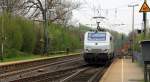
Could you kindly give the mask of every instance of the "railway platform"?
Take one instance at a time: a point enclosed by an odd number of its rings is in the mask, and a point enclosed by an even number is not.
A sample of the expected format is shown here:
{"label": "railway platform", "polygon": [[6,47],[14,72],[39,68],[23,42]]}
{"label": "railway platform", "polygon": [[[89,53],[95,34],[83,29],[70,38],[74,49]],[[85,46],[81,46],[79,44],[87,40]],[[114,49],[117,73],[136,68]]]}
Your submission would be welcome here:
{"label": "railway platform", "polygon": [[18,60],[14,61],[16,60],[12,61],[4,62],[0,62],[0,66],[7,65],[15,64],[20,63],[28,62],[40,60],[49,59],[58,58],[70,56],[77,55],[81,53],[71,53],[69,54],[65,55],[67,54],[62,55],[56,54],[58,55],[50,56],[45,56],[44,58],[44,56],[40,58],[36,58],[23,60]]}
{"label": "railway platform", "polygon": [[144,82],[143,79],[144,81],[144,77],[143,68],[138,65],[138,63],[132,63],[132,60],[130,59],[121,58],[123,59],[118,59],[113,62],[108,69],[104,75],[99,82]]}

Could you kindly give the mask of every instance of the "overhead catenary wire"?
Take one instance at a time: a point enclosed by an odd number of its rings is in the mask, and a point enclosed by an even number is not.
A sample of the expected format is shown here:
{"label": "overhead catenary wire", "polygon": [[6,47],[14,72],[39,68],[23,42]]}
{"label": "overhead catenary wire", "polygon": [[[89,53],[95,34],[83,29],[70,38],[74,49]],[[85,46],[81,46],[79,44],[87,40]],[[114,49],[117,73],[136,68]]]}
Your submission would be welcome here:
{"label": "overhead catenary wire", "polygon": [[[109,18],[111,12],[111,17],[113,12],[113,15],[116,20],[117,19],[119,18],[116,16],[120,16],[121,15],[117,15],[124,12],[126,12],[127,8],[129,11],[128,5],[131,4],[140,3],[143,1],[135,1],[131,2],[121,5],[117,6],[113,8],[106,8],[98,7],[93,3],[97,3],[93,0],[92,1],[91,3],[91,0],[82,0],[86,3],[83,3],[88,6],[85,6],[89,9],[92,9],[91,10],[97,12],[97,14],[102,14],[103,16],[103,13],[106,17],[107,18],[108,17]],[[93,15],[93,11],[92,14],[91,17]],[[89,1],[90,1],[90,2],[89,3]],[[93,6],[93,4],[94,4],[94,5]],[[88,10],[87,9],[87,11],[88,11]],[[96,11],[96,10],[97,10],[98,11]],[[84,13],[84,15],[85,15],[85,14]],[[87,17],[87,16],[86,15],[86,17]],[[89,18],[89,17],[88,16],[88,18]],[[89,10],[89,11],[90,11],[90,10]]]}
{"label": "overhead catenary wire", "polygon": [[[111,11],[115,11],[117,9],[118,10],[123,8],[127,8],[129,4],[140,3],[137,1],[133,1],[135,2],[132,2],[122,5],[117,6],[113,8],[100,8],[100,10],[104,12],[104,11],[108,12]],[[87,5],[90,9],[94,10],[92,9],[96,9],[96,6],[93,6],[93,7],[89,5],[89,4],[86,0],[82,0],[86,3],[84,4]],[[93,0],[92,0],[93,2],[93,3],[90,4],[93,4],[94,2],[95,1]]]}
{"label": "overhead catenary wire", "polygon": [[85,5],[87,5],[88,9],[89,8],[94,12],[91,12],[91,15],[94,16],[97,14],[98,16],[102,16],[103,15],[107,17],[109,16],[110,12],[114,12],[114,18],[117,18],[119,12],[124,12],[125,10],[123,9],[128,8],[129,3],[130,4],[137,3],[137,1],[132,2],[122,5],[116,6],[118,7],[104,9],[104,7],[103,9],[100,4],[100,7],[96,8],[95,4],[94,6],[95,1],[93,0],[92,1],[92,3],[91,1],[89,5],[89,2],[87,0],[83,0]]}

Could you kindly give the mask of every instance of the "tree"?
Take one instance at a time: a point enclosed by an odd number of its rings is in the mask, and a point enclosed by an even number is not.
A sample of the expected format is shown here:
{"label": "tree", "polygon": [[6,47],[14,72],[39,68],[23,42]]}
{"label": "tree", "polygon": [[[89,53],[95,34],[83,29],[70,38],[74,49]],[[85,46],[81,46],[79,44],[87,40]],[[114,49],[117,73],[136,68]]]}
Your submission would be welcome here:
{"label": "tree", "polygon": [[66,20],[67,20],[69,19],[65,16],[72,16],[67,14],[73,14],[71,13],[72,11],[73,10],[79,8],[80,4],[70,3],[72,2],[66,1],[61,2],[61,0],[26,0],[23,4],[23,9],[21,13],[24,16],[26,16],[30,18],[31,19],[36,19],[34,18],[38,19],[47,20],[48,18],[49,22],[58,22]]}
{"label": "tree", "polygon": [[15,14],[18,12],[15,12],[21,9],[21,5],[23,2],[23,0],[0,0],[0,8],[3,13],[4,11],[8,13],[10,13],[13,14],[11,13]]}
{"label": "tree", "polygon": [[22,13],[23,15],[29,17],[27,18],[32,19],[34,20],[35,18],[39,20],[41,20],[42,18],[44,29],[43,27],[44,31],[44,48],[43,52],[44,54],[48,52],[48,43],[49,43],[47,28],[46,29],[47,25],[47,21],[51,23],[54,22],[58,23],[63,21],[67,19],[65,19],[65,15],[68,16],[65,14],[73,14],[71,13],[67,13],[70,12],[74,9],[78,8],[80,6],[78,5],[74,5],[69,2],[70,1],[65,1],[61,2],[61,0],[26,0],[23,5],[23,9],[24,9]]}

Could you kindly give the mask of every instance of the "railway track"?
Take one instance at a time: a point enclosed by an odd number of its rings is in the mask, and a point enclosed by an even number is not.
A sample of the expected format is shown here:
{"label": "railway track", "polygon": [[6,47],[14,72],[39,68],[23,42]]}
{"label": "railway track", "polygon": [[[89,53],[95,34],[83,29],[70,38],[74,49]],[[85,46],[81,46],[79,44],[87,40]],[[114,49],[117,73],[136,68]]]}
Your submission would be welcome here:
{"label": "railway track", "polygon": [[101,78],[104,73],[105,73],[106,69],[107,68],[99,67],[89,67],[78,71],[70,76],[65,78],[66,79],[64,79],[59,82],[98,82],[100,78],[100,76]]}
{"label": "railway track", "polygon": [[61,61],[70,59],[75,58],[80,56],[80,53],[77,53],[77,54],[66,56],[54,58],[48,58],[38,59],[27,61],[16,62],[14,63],[4,64],[0,65],[0,75],[10,72],[16,71],[28,68],[33,67],[34,67],[42,65],[51,63]]}
{"label": "railway track", "polygon": [[72,68],[64,70],[52,72],[51,73],[47,73],[39,75],[32,77],[25,78],[12,81],[10,82],[61,82],[61,80],[59,80],[67,77],[74,73],[78,70],[83,68],[85,66],[80,66],[78,67]]}
{"label": "railway track", "polygon": [[52,62],[53,61],[49,62],[46,60],[48,62],[42,65],[41,64],[39,65],[34,66],[30,67],[30,66],[27,68],[13,71],[4,73],[2,74],[0,74],[0,82],[8,82],[17,80],[23,78],[33,77],[36,76],[49,73],[54,73],[52,72],[59,71],[69,69],[75,68],[80,66],[85,63],[83,62],[81,57],[79,55],[78,57],[74,57],[70,58],[72,57],[61,59],[61,62],[60,59],[56,61],[56,60]]}
{"label": "railway track", "polygon": [[86,64],[82,58],[81,56],[76,56],[74,57],[65,58],[63,59],[62,57],[61,61],[56,59],[55,61],[48,62],[42,65],[37,65],[32,67],[32,66],[28,68],[18,70],[4,73],[2,74],[0,74],[0,82],[98,82],[100,78],[105,72],[107,68],[107,66],[99,67],[93,67],[86,65]]}
{"label": "railway track", "polygon": [[49,73],[46,73],[32,77],[25,78],[12,81],[10,82],[98,82],[107,69],[108,66],[100,67],[93,67],[86,65],[82,65],[84,66],[81,66],[69,69],[62,70]]}

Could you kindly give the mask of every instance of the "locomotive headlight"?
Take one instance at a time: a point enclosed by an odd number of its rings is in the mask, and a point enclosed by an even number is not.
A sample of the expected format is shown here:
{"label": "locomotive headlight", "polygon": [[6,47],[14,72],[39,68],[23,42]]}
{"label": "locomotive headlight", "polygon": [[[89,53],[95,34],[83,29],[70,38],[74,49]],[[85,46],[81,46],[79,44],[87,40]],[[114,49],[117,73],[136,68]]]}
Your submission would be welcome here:
{"label": "locomotive headlight", "polygon": [[106,51],[108,51],[108,49],[103,50]]}
{"label": "locomotive headlight", "polygon": [[89,51],[87,48],[86,51]]}
{"label": "locomotive headlight", "polygon": [[85,48],[84,51],[88,53],[89,52],[92,50],[89,48]]}
{"label": "locomotive headlight", "polygon": [[108,49],[103,50],[106,52],[107,52],[110,50]]}
{"label": "locomotive headlight", "polygon": [[89,49],[85,49],[85,52],[89,52]]}

